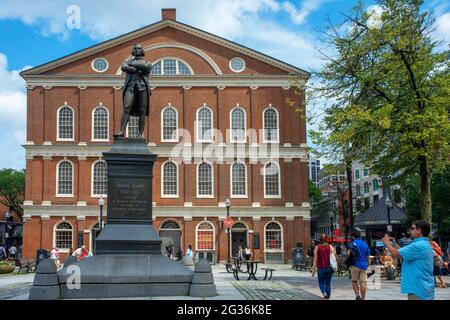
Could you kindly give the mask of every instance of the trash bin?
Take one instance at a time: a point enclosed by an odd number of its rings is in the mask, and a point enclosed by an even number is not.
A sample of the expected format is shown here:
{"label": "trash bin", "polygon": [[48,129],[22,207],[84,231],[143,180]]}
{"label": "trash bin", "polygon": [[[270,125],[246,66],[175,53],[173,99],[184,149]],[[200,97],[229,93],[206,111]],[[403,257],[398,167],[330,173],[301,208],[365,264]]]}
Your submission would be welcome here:
{"label": "trash bin", "polygon": [[292,249],[292,269],[301,269],[304,264],[304,255],[303,248],[301,247],[297,247]]}
{"label": "trash bin", "polygon": [[50,251],[46,249],[39,249],[37,250],[36,259],[36,266],[43,260],[49,258],[50,258]]}

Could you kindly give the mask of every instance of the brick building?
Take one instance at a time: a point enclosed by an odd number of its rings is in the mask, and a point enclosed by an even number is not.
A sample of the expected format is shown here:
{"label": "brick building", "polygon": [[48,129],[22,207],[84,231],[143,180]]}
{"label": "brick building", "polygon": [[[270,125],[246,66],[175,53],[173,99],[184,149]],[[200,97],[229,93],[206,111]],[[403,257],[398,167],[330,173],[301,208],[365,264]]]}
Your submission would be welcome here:
{"label": "brick building", "polygon": [[[257,259],[286,262],[297,242],[308,243],[310,238],[309,224],[310,216],[307,184],[306,123],[286,102],[288,98],[301,105],[305,97],[296,95],[291,87],[293,76],[304,84],[310,75],[305,71],[235,43],[176,21],[175,9],[163,9],[161,21],[21,73],[26,82],[28,93],[26,159],[26,193],[24,207],[24,229],[23,250],[25,256],[33,257],[38,248],[50,248],[55,245],[65,252],[82,244],[93,250],[98,224],[100,196],[107,197],[106,182],[106,165],[102,159],[102,152],[109,150],[113,141],[113,134],[118,132],[122,105],[122,88],[124,77],[120,69],[121,62],[130,57],[133,44],[140,43],[146,51],[145,59],[153,63],[150,81],[152,91],[150,112],[144,134],[150,150],[159,156],[153,172],[153,225],[166,244],[172,243],[184,250],[190,243],[194,250],[212,262],[226,261],[227,257],[227,234],[223,222],[226,217],[225,198],[231,201],[230,214],[235,223],[231,231],[231,244],[234,252],[238,245],[249,245]],[[137,123],[133,118],[127,130],[128,137],[136,134]]]}

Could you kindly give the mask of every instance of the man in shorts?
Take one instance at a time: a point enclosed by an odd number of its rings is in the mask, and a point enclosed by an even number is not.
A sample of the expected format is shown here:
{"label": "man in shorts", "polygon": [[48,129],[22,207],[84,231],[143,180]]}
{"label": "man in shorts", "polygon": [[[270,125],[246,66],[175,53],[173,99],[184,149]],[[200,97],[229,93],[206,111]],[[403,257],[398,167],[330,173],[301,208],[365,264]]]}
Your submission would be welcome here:
{"label": "man in shorts", "polygon": [[[359,230],[353,230],[352,233],[353,240],[350,244],[349,248],[356,247],[357,249],[357,258],[355,262],[351,267],[351,272],[352,286],[356,296],[356,300],[365,300],[367,283],[367,268],[368,270],[370,251],[368,245],[360,239],[361,236]],[[348,253],[350,256],[350,249]]]}

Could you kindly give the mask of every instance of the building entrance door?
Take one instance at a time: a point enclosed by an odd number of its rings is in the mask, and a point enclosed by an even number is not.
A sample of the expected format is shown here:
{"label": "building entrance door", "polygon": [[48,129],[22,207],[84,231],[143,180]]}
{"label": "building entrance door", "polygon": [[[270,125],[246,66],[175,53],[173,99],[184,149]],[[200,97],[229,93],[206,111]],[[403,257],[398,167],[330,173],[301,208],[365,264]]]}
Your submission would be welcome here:
{"label": "building entrance door", "polygon": [[91,240],[90,245],[91,243],[90,252],[92,252],[94,254],[96,253],[95,249],[96,251],[95,241],[100,232],[99,225],[98,223],[92,228],[91,233]]}
{"label": "building entrance door", "polygon": [[244,249],[248,246],[247,239],[248,232],[247,227],[242,223],[238,222],[233,225],[233,226],[231,230],[231,235],[232,257],[236,257],[237,254],[240,246]]}
{"label": "building entrance door", "polygon": [[172,220],[167,220],[162,223],[160,229],[159,234],[162,240],[162,253],[165,254],[166,252],[166,247],[171,248],[173,255],[177,255],[176,254],[180,248],[184,254],[185,253],[182,247],[181,238],[181,229],[177,222]]}

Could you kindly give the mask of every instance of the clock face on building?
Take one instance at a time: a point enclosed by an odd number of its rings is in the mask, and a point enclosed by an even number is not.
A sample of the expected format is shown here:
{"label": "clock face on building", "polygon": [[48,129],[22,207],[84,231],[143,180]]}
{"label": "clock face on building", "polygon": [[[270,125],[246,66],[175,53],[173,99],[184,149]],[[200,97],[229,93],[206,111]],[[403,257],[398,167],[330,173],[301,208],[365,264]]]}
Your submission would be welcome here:
{"label": "clock face on building", "polygon": [[231,59],[229,65],[231,70],[237,73],[242,72],[245,68],[245,62],[243,59],[239,58],[236,57],[236,58]]}
{"label": "clock face on building", "polygon": [[106,59],[102,58],[96,58],[98,59],[93,60],[92,64],[92,68],[97,72],[103,72],[107,70],[108,68],[108,63]]}

